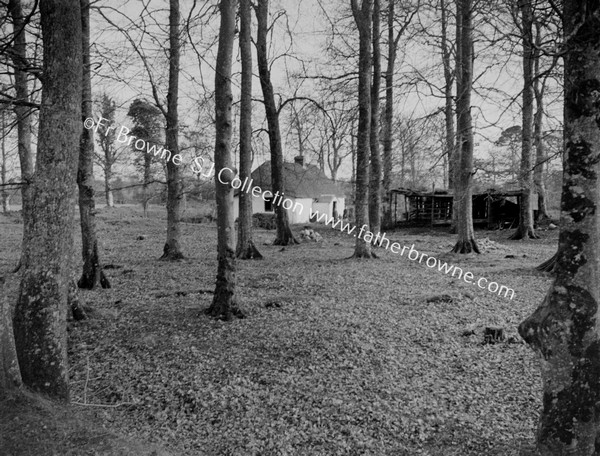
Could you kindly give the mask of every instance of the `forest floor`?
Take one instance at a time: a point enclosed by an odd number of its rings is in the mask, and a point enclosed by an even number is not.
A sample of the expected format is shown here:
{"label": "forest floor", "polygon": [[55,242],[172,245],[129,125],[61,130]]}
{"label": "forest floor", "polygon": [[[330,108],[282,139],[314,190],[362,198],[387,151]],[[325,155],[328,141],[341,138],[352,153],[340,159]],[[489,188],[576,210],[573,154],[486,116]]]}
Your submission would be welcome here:
{"label": "forest floor", "polygon": [[[226,322],[210,319],[201,312],[210,305],[216,274],[216,227],[214,223],[184,224],[182,246],[187,259],[174,263],[159,261],[165,237],[165,212],[155,208],[146,219],[136,207],[100,208],[98,227],[102,258],[112,289],[81,292],[84,304],[93,310],[91,320],[69,323],[69,344],[72,414],[92,420],[105,433],[118,433],[124,438],[164,448],[173,455],[356,455],[523,456],[532,454],[536,422],[541,402],[541,383],[536,355],[519,339],[516,327],[543,299],[551,280],[549,275],[535,271],[535,266],[555,254],[558,231],[539,231],[540,241],[508,241],[509,231],[476,231],[484,251],[481,255],[450,255],[455,238],[444,229],[416,228],[387,232],[387,237],[448,262],[474,274],[514,289],[514,300],[498,295],[379,247],[376,260],[352,260],[354,237],[322,226],[315,228],[325,240],[284,248],[272,245],[273,231],[255,230],[255,241],[265,260],[238,262],[237,299],[247,318]],[[22,225],[16,215],[0,216],[0,274],[6,274],[18,261]],[[23,442],[10,454],[28,455],[28,428],[6,425],[6,411],[0,411],[0,433],[11,429],[13,442]],[[494,344],[484,344],[483,329],[489,326],[505,328],[507,340]],[[152,454],[143,450],[96,449],[83,445],[80,454]],[[66,443],[70,434],[59,429]]]}

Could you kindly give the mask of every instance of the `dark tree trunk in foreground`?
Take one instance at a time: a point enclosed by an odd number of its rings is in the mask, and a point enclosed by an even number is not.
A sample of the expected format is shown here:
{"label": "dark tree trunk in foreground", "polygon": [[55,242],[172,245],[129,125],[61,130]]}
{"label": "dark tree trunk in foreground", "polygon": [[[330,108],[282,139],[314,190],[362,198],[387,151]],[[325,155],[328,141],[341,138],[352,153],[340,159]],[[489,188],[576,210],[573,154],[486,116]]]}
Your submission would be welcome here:
{"label": "dark tree trunk in foreground", "polygon": [[554,282],[541,305],[519,327],[519,333],[540,355],[543,384],[543,404],[537,436],[539,454],[589,456],[598,454],[600,443],[600,415],[597,410],[600,399],[600,336],[598,332],[598,301],[600,297],[600,271],[597,264],[600,253],[600,212],[597,207],[600,200],[598,178],[600,171],[600,105],[597,100],[600,85],[600,4],[596,1],[571,1],[564,1],[565,71],[564,117],[565,151],[559,244]]}
{"label": "dark tree trunk in foreground", "polygon": [[371,88],[371,114],[370,137],[370,166],[369,201],[368,205],[370,228],[371,232],[376,234],[380,232],[381,216],[381,172],[380,137],[379,133],[380,127],[380,104],[379,99],[381,83],[381,64],[380,41],[380,0],[373,0],[372,28],[373,66],[373,74]]}
{"label": "dark tree trunk in foreground", "polygon": [[[241,89],[240,112],[240,179],[243,183],[246,178],[250,180],[252,160],[251,142],[252,130],[252,60],[251,37],[251,9],[250,0],[240,0],[240,31],[239,42],[241,58]],[[239,195],[238,235],[236,253],[238,259],[261,259],[262,256],[253,242],[252,211],[251,193],[242,190]]]}
{"label": "dark tree trunk in foreground", "polygon": [[[358,6],[358,0],[351,0],[352,11],[359,33],[359,69],[358,95],[359,117],[357,137],[356,164],[355,205],[355,212],[356,226],[360,228],[369,226],[369,216],[367,206],[369,191],[369,165],[370,145],[371,111],[371,34],[373,0],[362,0],[362,4]],[[356,236],[354,258],[372,258],[371,245],[363,236]]]}
{"label": "dark tree trunk in foreground", "polygon": [[457,6],[457,61],[456,65],[457,85],[457,99],[456,103],[457,115],[457,165],[454,195],[456,201],[457,217],[456,221],[457,225],[458,240],[452,251],[456,253],[465,254],[473,252],[480,253],[474,235],[472,212],[472,192],[473,132],[471,112],[471,99],[473,68],[472,10],[472,0],[459,0]]}
{"label": "dark tree trunk in foreground", "polygon": [[68,372],[66,326],[69,277],[71,265],[73,240],[74,198],[82,124],[81,120],[82,58],[81,14],[79,0],[47,0],[40,3],[41,25],[44,49],[42,99],[40,112],[37,163],[38,172],[33,176],[31,213],[26,219],[22,261],[22,276],[14,320],[15,341],[23,382],[33,390],[42,392],[52,397],[68,400]]}
{"label": "dark tree trunk in foreground", "polygon": [[230,168],[231,164],[232,112],[232,101],[231,80],[233,45],[235,34],[235,24],[237,4],[236,0],[221,0],[220,5],[221,22],[219,34],[219,41],[215,73],[215,107],[216,111],[215,172],[217,212],[218,254],[218,265],[216,287],[212,304],[205,312],[211,316],[225,320],[244,316],[237,307],[235,293],[235,256],[233,248],[234,223],[233,214],[233,189],[229,183],[233,177],[220,172],[225,168]]}
{"label": "dark tree trunk in foreground", "polygon": [[9,396],[21,386],[21,376],[15,346],[10,304],[4,288],[5,282],[4,278],[0,276],[0,400]]}
{"label": "dark tree trunk in foreground", "polygon": [[[272,192],[281,195],[285,193],[283,177],[283,158],[282,145],[279,122],[279,112],[276,107],[273,88],[271,81],[267,50],[268,14],[269,0],[258,0],[256,8],[257,26],[257,39],[256,43],[258,68],[268,126],[271,160],[271,178]],[[287,211],[281,204],[274,204],[277,221],[277,233],[274,245],[290,245],[298,243],[293,234],[289,225],[289,219]]]}
{"label": "dark tree trunk in foreground", "polygon": [[[34,171],[34,164],[31,146],[31,126],[30,107],[15,105],[14,109],[17,119],[18,143],[18,150],[21,173],[21,180],[24,184],[21,188],[23,224],[28,224],[26,219],[31,213],[30,203],[32,190],[31,183]],[[15,69],[15,83],[16,101],[29,102],[29,95],[26,69],[27,65],[27,42],[25,28],[25,18],[21,0],[9,0],[8,8],[13,22],[14,44],[12,48],[12,58]]]}
{"label": "dark tree trunk in foreground", "polygon": [[[82,237],[82,244],[83,272],[77,284],[79,288],[88,289],[93,289],[98,286],[105,288],[110,288],[110,284],[103,272],[99,256],[95,217],[96,213],[94,195],[94,176],[93,169],[94,147],[93,129],[84,128],[81,135],[77,181],[79,193],[79,202],[80,222]],[[89,0],[81,0],[82,44],[83,63],[82,80],[82,116],[84,120],[93,117],[92,106],[91,74],[89,49],[90,45],[89,10]]]}
{"label": "dark tree trunk in foreground", "polygon": [[521,22],[523,49],[523,71],[522,120],[522,141],[520,171],[520,180],[521,195],[519,225],[516,232],[512,235],[510,239],[534,239],[538,238],[534,230],[533,209],[533,177],[532,142],[533,138],[534,80],[533,12],[530,1],[520,1],[519,5],[521,16]]}
{"label": "dark tree trunk in foreground", "polygon": [[[169,87],[167,97],[166,128],[166,148],[174,155],[179,154],[178,139],[178,89],[180,56],[179,25],[180,12],[179,7],[179,0],[170,0],[169,33]],[[167,164],[167,239],[163,251],[162,260],[179,260],[185,258],[180,248],[181,226],[181,206],[183,198],[183,185],[180,166],[169,160]]]}

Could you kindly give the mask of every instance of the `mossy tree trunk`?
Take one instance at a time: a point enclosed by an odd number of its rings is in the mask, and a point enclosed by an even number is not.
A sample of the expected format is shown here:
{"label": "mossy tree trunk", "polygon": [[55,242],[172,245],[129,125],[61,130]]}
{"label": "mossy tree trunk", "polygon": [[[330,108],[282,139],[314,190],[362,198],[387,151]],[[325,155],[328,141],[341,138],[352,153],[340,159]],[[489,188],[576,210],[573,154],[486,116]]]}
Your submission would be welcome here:
{"label": "mossy tree trunk", "polygon": [[[96,227],[96,217],[93,164],[94,156],[94,134],[93,129],[84,128],[81,135],[77,179],[79,198],[80,223],[82,236],[82,247],[83,269],[82,274],[77,284],[79,288],[88,289],[93,289],[99,286],[103,288],[110,288],[109,280],[105,276],[102,269],[98,247]],[[82,76],[82,119],[93,118],[92,105],[91,74],[90,61],[90,47],[89,0],[80,0],[81,4],[82,42],[83,67]]]}
{"label": "mossy tree trunk", "polygon": [[600,297],[600,238],[600,212],[598,208],[600,197],[598,178],[600,171],[600,46],[600,4],[596,1],[569,1],[564,2],[565,67],[564,120],[565,150],[559,243],[555,270],[555,279],[542,303],[519,327],[520,334],[540,355],[543,384],[543,405],[537,435],[538,451],[544,455],[571,455],[580,456],[597,455],[600,444],[600,415],[597,410],[600,399],[600,336],[598,332],[598,304]]}
{"label": "mossy tree trunk", "polygon": [[243,316],[236,305],[235,286],[235,256],[233,248],[234,225],[233,214],[233,189],[230,183],[233,176],[226,172],[220,172],[225,168],[230,168],[231,164],[232,112],[232,102],[231,79],[233,46],[235,35],[235,24],[237,5],[237,0],[221,0],[219,8],[221,17],[217,58],[215,72],[215,114],[216,126],[215,155],[215,176],[217,211],[218,263],[216,286],[213,301],[206,313],[214,317],[229,320],[235,316],[239,317]]}
{"label": "mossy tree trunk", "polygon": [[[359,112],[357,139],[355,177],[355,218],[357,227],[369,226],[368,200],[369,196],[369,168],[370,146],[371,112],[371,83],[372,57],[371,53],[373,0],[365,0],[359,5],[358,0],[352,0],[351,3],[353,16],[359,32],[358,104]],[[374,258],[370,242],[365,241],[364,236],[356,236],[354,258]]]}
{"label": "mossy tree trunk", "polygon": [[452,251],[456,253],[465,254],[479,251],[474,235],[472,211],[473,145],[473,130],[471,112],[471,100],[473,69],[472,6],[472,0],[459,0],[457,4],[457,46],[456,59],[457,99],[456,103],[457,115],[457,154],[454,196],[456,212],[456,224],[458,239]]}
{"label": "mossy tree trunk", "polygon": [[75,190],[81,132],[82,54],[81,13],[79,0],[47,0],[39,4],[43,42],[43,78],[37,158],[37,171],[31,182],[31,212],[26,219],[22,261],[22,276],[14,320],[15,341],[23,382],[32,389],[63,400],[68,400],[68,373],[66,328],[69,278],[72,257],[75,201],[73,196]]}
{"label": "mossy tree trunk", "polygon": [[[240,180],[243,182],[251,177],[252,153],[251,147],[252,133],[252,59],[251,36],[251,7],[250,0],[240,0],[240,31],[239,42],[241,58],[241,89],[240,112]],[[261,259],[262,256],[255,245],[253,239],[252,212],[252,198],[250,192],[242,191],[239,195],[238,235],[236,253],[238,259]]]}

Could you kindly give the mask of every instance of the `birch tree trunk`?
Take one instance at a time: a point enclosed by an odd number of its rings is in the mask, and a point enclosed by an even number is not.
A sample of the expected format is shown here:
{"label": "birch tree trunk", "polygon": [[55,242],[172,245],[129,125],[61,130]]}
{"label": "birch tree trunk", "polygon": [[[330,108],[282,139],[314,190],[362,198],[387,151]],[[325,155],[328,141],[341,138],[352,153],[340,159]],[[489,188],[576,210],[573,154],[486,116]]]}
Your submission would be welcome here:
{"label": "birch tree trunk", "polygon": [[465,254],[473,252],[480,253],[474,235],[472,212],[473,144],[473,132],[471,112],[471,99],[473,68],[472,8],[472,0],[459,0],[457,4],[457,62],[456,66],[457,84],[457,99],[456,103],[457,113],[457,165],[454,198],[456,200],[458,240],[452,251],[456,253]]}
{"label": "birch tree trunk", "polygon": [[379,129],[380,131],[380,104],[379,99],[381,84],[381,64],[380,41],[380,0],[373,0],[372,26],[373,70],[373,74],[371,88],[371,114],[370,137],[370,164],[369,187],[369,201],[368,205],[370,228],[371,232],[376,234],[380,232],[381,216],[381,171],[380,140]]}
{"label": "birch tree trunk", "polygon": [[216,287],[212,304],[205,312],[211,316],[225,320],[244,316],[236,306],[235,288],[235,256],[233,248],[234,225],[233,214],[233,189],[230,182],[233,177],[231,173],[221,172],[224,168],[231,168],[232,108],[232,97],[231,84],[232,60],[237,4],[237,0],[220,0],[220,6],[221,20],[217,58],[215,70],[215,108],[216,112],[215,169],[216,198],[217,206],[218,264]]}
{"label": "birch tree trunk", "polygon": [[[83,269],[82,274],[77,284],[79,288],[88,289],[93,289],[98,286],[105,288],[110,288],[110,283],[103,273],[98,250],[98,243],[96,229],[96,211],[95,206],[93,162],[94,156],[94,133],[93,129],[84,128],[81,135],[77,179],[79,194],[79,202],[80,222],[82,237],[82,247]],[[89,0],[80,0],[81,7],[82,39],[82,57],[83,61],[82,82],[82,119],[93,118],[92,105],[91,72],[90,63],[90,47]]]}
{"label": "birch tree trunk", "polygon": [[554,281],[541,305],[519,327],[520,334],[540,355],[543,384],[543,405],[537,435],[538,450],[544,455],[565,455],[582,456],[597,455],[600,442],[600,416],[597,411],[600,395],[600,336],[598,330],[598,302],[600,298],[600,212],[598,208],[600,193],[598,178],[600,171],[600,106],[599,99],[600,77],[600,3],[591,0],[579,1],[569,0],[564,2],[563,20],[566,52],[564,74],[564,120],[565,150],[559,243]]}
{"label": "birch tree trunk", "polygon": [[66,323],[69,277],[73,248],[74,197],[82,123],[81,119],[82,59],[81,12],[79,0],[47,0],[40,3],[40,12],[44,54],[43,61],[43,78],[37,159],[38,170],[31,182],[31,213],[25,218],[21,284],[14,319],[15,341],[23,382],[32,389],[63,400],[68,400],[68,373]]}
{"label": "birch tree trunk", "polygon": [[[358,89],[359,119],[358,124],[356,158],[355,215],[356,225],[360,228],[369,226],[369,215],[367,206],[369,191],[369,165],[370,145],[371,111],[371,47],[373,0],[362,0],[360,7],[357,0],[351,0],[352,13],[359,32],[359,67],[358,72],[359,76]],[[370,258],[375,257],[371,251],[371,244],[365,240],[364,236],[358,235],[356,238],[354,258]]]}
{"label": "birch tree trunk", "polygon": [[[241,58],[241,89],[240,112],[240,180],[243,182],[251,177],[252,153],[251,147],[252,133],[252,60],[251,37],[251,7],[250,0],[240,0],[240,33],[239,42]],[[242,190],[239,195],[238,235],[236,253],[238,259],[261,259],[262,256],[253,242],[252,211],[252,198],[250,193]]]}
{"label": "birch tree trunk", "polygon": [[537,239],[538,237],[535,233],[533,223],[533,171],[532,148],[533,136],[534,82],[533,65],[534,61],[533,30],[533,13],[531,1],[520,1],[519,6],[521,17],[521,24],[523,48],[523,77],[522,114],[522,142],[519,181],[521,189],[521,198],[519,224],[516,232],[512,235],[510,239]]}
{"label": "birch tree trunk", "polygon": [[385,75],[385,103],[384,126],[383,153],[382,167],[383,175],[383,191],[385,198],[384,218],[383,223],[384,227],[390,227],[392,223],[391,208],[389,198],[392,182],[392,177],[393,165],[392,161],[393,155],[393,132],[394,92],[393,88],[394,80],[394,70],[397,53],[397,43],[394,38],[395,1],[388,0],[388,54],[387,65]]}
{"label": "birch tree trunk", "polygon": [[[179,25],[180,13],[179,0],[170,0],[169,31],[169,85],[167,97],[166,128],[166,148],[171,152],[173,156],[179,153],[178,138],[178,93],[180,62],[180,48]],[[183,185],[180,167],[171,160],[167,161],[167,238],[161,259],[170,261],[179,260],[184,258],[180,245],[181,229],[181,208],[183,197]]]}
{"label": "birch tree trunk", "polygon": [[[267,50],[268,14],[269,0],[258,0],[256,8],[257,26],[257,39],[256,43],[258,67],[263,96],[268,127],[271,159],[271,178],[272,192],[281,195],[285,193],[283,174],[283,155],[279,121],[279,113],[275,104],[274,93],[270,74]],[[274,204],[277,221],[277,233],[274,245],[290,245],[298,243],[290,228],[287,210],[280,204]]]}

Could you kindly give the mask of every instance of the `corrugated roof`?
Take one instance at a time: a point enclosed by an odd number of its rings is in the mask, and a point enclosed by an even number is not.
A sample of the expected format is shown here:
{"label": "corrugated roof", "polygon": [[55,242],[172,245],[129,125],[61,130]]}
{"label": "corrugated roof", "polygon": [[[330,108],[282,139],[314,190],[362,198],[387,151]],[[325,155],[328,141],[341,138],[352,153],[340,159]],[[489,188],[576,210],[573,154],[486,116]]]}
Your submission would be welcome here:
{"label": "corrugated roof", "polygon": [[[311,165],[304,167],[297,163],[283,162],[284,194],[298,198],[317,198],[323,195],[334,195],[338,197],[345,197],[344,191],[334,182],[325,175],[317,166]],[[252,172],[253,186],[258,186],[264,190],[271,190],[271,161],[266,161]]]}

